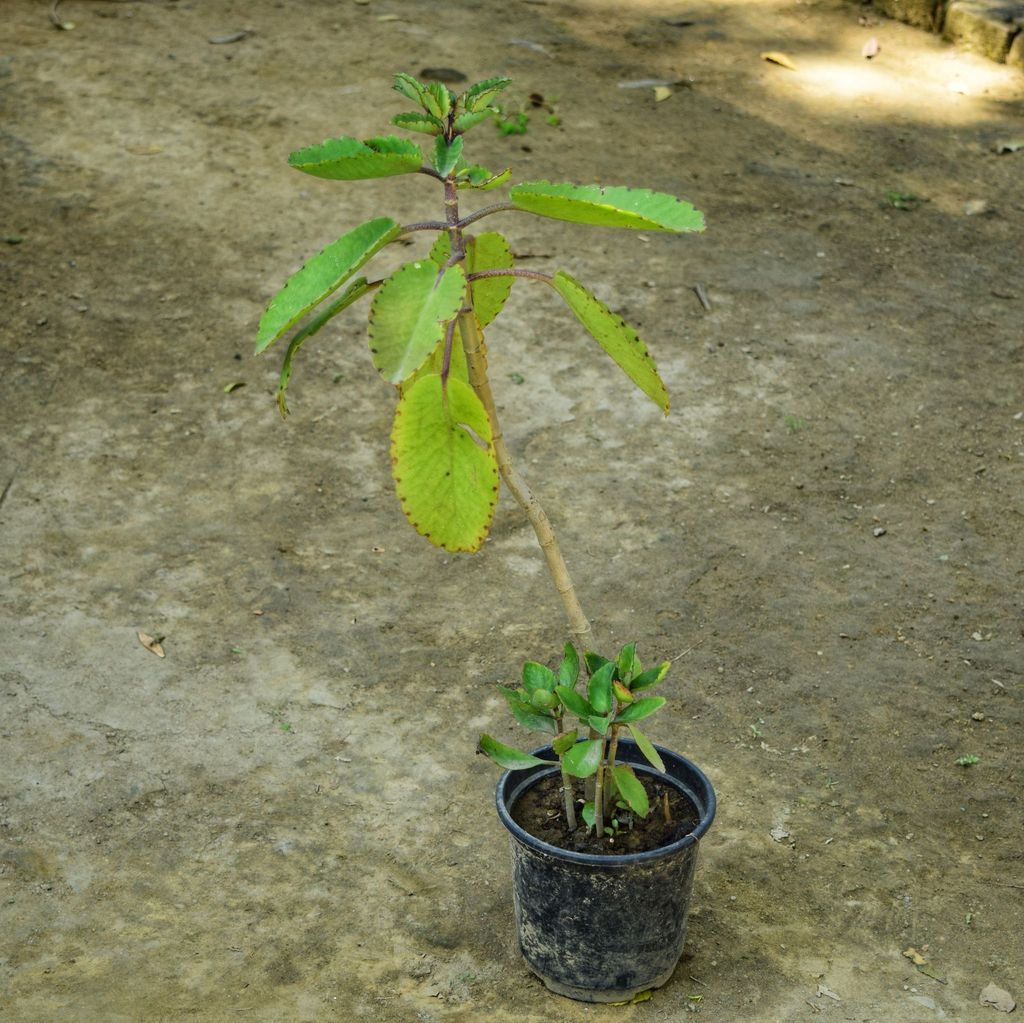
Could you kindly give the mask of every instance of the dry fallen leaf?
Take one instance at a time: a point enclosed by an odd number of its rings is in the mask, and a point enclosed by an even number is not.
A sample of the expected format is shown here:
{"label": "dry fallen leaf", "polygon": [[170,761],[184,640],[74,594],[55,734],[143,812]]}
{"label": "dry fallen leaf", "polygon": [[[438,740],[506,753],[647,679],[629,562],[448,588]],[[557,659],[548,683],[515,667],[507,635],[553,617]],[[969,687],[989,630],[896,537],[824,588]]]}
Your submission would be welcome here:
{"label": "dry fallen leaf", "polygon": [[762,59],[793,71],[797,71],[797,66],[787,54],[777,51],[767,51],[760,54]]}
{"label": "dry fallen leaf", "polygon": [[1015,1009],[1016,1003],[1012,996],[1006,991],[998,987],[994,983],[990,983],[983,990],[978,998],[982,1005],[989,1005],[1001,1011],[1009,1013]]}
{"label": "dry fallen leaf", "polygon": [[927,961],[923,955],[916,949],[912,947],[909,947],[902,952],[903,956],[909,959],[917,966],[925,965]]}
{"label": "dry fallen leaf", "polygon": [[139,631],[137,635],[140,642],[144,647],[162,659],[166,656],[160,640],[164,637],[158,639],[153,637],[143,632]]}
{"label": "dry fallen leaf", "polygon": [[243,40],[253,33],[251,29],[245,29],[238,31],[222,35],[208,37],[208,43],[215,45],[224,45],[238,42]]}
{"label": "dry fallen leaf", "polygon": [[660,102],[669,98],[672,94],[671,89],[666,86],[657,86],[653,89],[655,101]]}

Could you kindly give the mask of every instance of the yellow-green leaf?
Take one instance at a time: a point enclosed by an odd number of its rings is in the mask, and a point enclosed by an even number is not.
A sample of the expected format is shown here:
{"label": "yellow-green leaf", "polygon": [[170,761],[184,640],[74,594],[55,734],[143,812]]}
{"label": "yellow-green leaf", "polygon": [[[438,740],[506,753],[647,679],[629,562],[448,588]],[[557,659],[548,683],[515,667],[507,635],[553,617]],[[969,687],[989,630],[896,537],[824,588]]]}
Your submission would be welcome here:
{"label": "yellow-green leaf", "polygon": [[633,382],[667,414],[669,409],[669,394],[646,347],[635,331],[567,273],[558,271],[551,282],[582,324]]}
{"label": "yellow-green leaf", "polygon": [[406,264],[385,281],[376,295],[370,311],[369,344],[374,363],[381,374],[391,383],[399,385],[425,363],[444,336],[446,323],[457,316],[463,302],[465,279],[461,266],[450,267],[442,274],[439,266],[430,258]]}
{"label": "yellow-green leaf", "polygon": [[[514,260],[509,242],[498,232],[490,231],[466,238],[465,270],[467,274],[488,270],[513,268]],[[474,309],[481,327],[485,327],[494,320],[504,305],[511,291],[513,280],[511,275],[476,280],[470,284]],[[450,240],[447,234],[443,233],[438,235],[430,251],[430,258],[442,265],[447,261],[451,253]]]}
{"label": "yellow-green leaf", "polygon": [[256,342],[256,354],[261,353],[315,306],[333,292],[374,255],[400,233],[400,226],[390,218],[384,217],[367,222],[352,230],[324,249],[291,276],[281,290],[274,296],[260,321]]}
{"label": "yellow-green leaf", "polygon": [[444,386],[439,375],[424,376],[403,394],[397,407],[391,437],[391,454],[396,488],[404,513],[413,527],[435,545],[451,551],[478,551],[489,530],[498,498],[499,474],[487,412],[470,386],[451,377]]}
{"label": "yellow-green leaf", "polygon": [[579,186],[569,183],[554,184],[547,181],[520,183],[510,189],[509,197],[517,208],[553,219],[602,226],[673,232],[698,232],[704,229],[704,216],[689,203],[670,195],[649,190],[624,187]]}
{"label": "yellow-green leaf", "polygon": [[[442,375],[444,363],[445,344],[443,338],[428,358],[412,375],[403,380],[399,386],[400,391],[404,393],[423,377],[431,374]],[[457,326],[454,331],[451,356],[449,367],[449,377],[460,380],[465,383],[469,382],[468,365]]]}
{"label": "yellow-green leaf", "polygon": [[293,152],[288,161],[292,167],[310,175],[333,180],[352,180],[385,177],[415,172],[421,169],[424,160],[417,144],[392,136],[369,139],[363,142],[351,137],[336,138]]}
{"label": "yellow-green leaf", "polygon": [[[514,261],[510,246],[506,239],[497,232],[490,231],[467,239],[466,252],[466,273],[473,273],[487,270],[512,268]],[[510,293],[513,282],[513,276],[500,276],[475,280],[471,285],[474,310],[483,328],[490,324],[502,309]]]}

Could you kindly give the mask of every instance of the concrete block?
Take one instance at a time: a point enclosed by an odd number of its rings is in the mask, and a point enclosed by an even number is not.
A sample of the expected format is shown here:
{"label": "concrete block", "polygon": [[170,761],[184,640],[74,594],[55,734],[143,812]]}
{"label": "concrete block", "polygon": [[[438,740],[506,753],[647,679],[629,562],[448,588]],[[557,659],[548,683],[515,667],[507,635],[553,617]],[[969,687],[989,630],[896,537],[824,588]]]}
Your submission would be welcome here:
{"label": "concrete block", "polygon": [[996,61],[1002,62],[1006,60],[1013,41],[1020,31],[1015,20],[1024,16],[1024,3],[1017,0],[953,0],[946,13],[943,29],[943,35],[958,45]]}

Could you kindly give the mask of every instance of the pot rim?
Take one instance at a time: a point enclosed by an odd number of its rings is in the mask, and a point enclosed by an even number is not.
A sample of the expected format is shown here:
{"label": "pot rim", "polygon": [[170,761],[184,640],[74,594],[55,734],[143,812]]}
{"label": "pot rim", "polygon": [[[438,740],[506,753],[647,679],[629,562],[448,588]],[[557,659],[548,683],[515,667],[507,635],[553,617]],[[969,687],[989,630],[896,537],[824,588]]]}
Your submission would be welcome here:
{"label": "pot rim", "polygon": [[[514,839],[536,852],[574,863],[611,868],[638,863],[646,863],[677,854],[698,842],[710,827],[715,815],[717,801],[711,782],[703,771],[685,756],[655,744],[658,753],[682,764],[696,783],[693,789],[671,774],[657,771],[643,760],[632,765],[685,793],[701,817],[691,832],[671,843],[645,852],[606,854],[584,853],[552,845],[531,834],[512,818],[510,809],[526,790],[557,771],[557,758],[549,744],[531,751],[532,755],[553,761],[551,767],[535,767],[517,771],[505,771],[499,779],[496,790],[496,805],[499,818]],[[631,749],[640,752],[632,740],[620,740],[620,751]],[[513,785],[513,775],[524,775],[523,780]],[[507,798],[502,795],[507,788],[509,792]]]}

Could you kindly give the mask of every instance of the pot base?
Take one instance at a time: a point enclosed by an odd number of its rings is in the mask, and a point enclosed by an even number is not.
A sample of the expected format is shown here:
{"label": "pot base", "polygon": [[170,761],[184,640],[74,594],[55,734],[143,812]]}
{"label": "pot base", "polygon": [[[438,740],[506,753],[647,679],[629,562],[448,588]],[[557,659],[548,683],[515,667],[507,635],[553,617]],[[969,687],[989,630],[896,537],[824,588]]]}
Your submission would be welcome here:
{"label": "pot base", "polygon": [[672,977],[675,967],[671,968],[650,982],[638,987],[619,989],[592,989],[573,986],[545,976],[537,971],[527,961],[527,965],[552,993],[580,1001],[594,1003],[611,1003],[630,1002],[637,995],[645,991],[653,990],[664,986]]}

